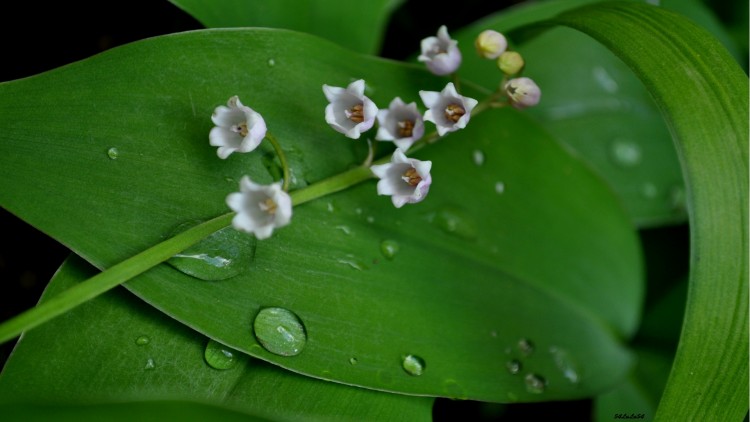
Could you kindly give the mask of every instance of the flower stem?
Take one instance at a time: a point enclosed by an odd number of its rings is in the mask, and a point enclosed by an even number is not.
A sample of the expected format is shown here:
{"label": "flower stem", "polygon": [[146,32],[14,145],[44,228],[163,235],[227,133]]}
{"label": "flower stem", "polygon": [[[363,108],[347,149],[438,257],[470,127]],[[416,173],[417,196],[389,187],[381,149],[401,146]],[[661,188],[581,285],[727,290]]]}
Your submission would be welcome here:
{"label": "flower stem", "polygon": [[282,188],[286,193],[289,189],[290,177],[289,167],[284,153],[279,142],[277,140],[270,132],[266,132],[266,137],[273,147],[275,152],[278,157],[282,167],[283,176],[283,184]]}
{"label": "flower stem", "polygon": [[363,166],[359,166],[315,183],[305,188],[294,191],[290,194],[292,199],[293,207],[310,201],[345,189],[360,183],[368,179],[374,177],[369,167]]}
{"label": "flower stem", "polygon": [[228,213],[202,223],[187,230],[136,255],[123,261],[87,280],[57,295],[45,302],[20,314],[15,317],[0,324],[0,344],[5,342],[19,335],[24,331],[31,329],[64,313],[135,277],[179,253],[229,224],[234,213]]}
{"label": "flower stem", "polygon": [[457,72],[453,72],[455,73],[451,73],[451,80],[453,83],[456,90],[456,91],[460,93],[460,79]]}

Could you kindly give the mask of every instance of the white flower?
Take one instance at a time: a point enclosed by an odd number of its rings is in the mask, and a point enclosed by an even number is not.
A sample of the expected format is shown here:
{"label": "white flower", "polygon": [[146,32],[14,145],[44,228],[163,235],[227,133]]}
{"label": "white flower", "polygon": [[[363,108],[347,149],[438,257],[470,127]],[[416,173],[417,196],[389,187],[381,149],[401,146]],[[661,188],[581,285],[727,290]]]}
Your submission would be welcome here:
{"label": "white flower", "polygon": [[509,98],[513,107],[520,109],[536,105],[539,103],[541,95],[540,89],[532,79],[525,77],[510,79],[504,86],[504,89]]}
{"label": "white flower", "polygon": [[335,87],[323,85],[323,90],[326,97],[330,103],[325,110],[325,114],[326,122],[330,124],[334,129],[350,138],[355,139],[359,138],[361,133],[368,130],[373,126],[378,109],[376,105],[368,98],[364,96],[365,84],[364,80],[358,80],[349,84],[347,88]]}
{"label": "white flower", "polygon": [[228,99],[227,106],[218,106],[212,116],[212,120],[216,127],[212,128],[209,134],[210,145],[219,147],[217,153],[220,158],[225,159],[234,152],[249,152],[254,150],[265,137],[267,129],[265,122],[261,115],[249,107],[243,105],[236,95]]}
{"label": "white flower", "polygon": [[507,41],[503,34],[493,30],[485,30],[475,39],[475,46],[479,55],[488,59],[497,59],[507,48]]}
{"label": "white flower", "polygon": [[265,185],[260,185],[252,182],[248,176],[243,176],[240,182],[240,192],[230,193],[226,199],[227,205],[237,213],[232,220],[233,227],[238,230],[254,234],[258,240],[270,237],[274,229],[289,224],[292,214],[292,202],[289,194],[281,190],[281,182]]}
{"label": "white flower", "polygon": [[407,105],[397,96],[390,104],[388,109],[379,111],[377,116],[379,127],[376,137],[377,140],[388,141],[393,141],[397,146],[405,151],[409,149],[413,143],[422,137],[424,133],[424,126],[423,119],[414,102]]}
{"label": "white flower", "polygon": [[399,208],[408,203],[414,203],[422,201],[426,196],[432,181],[430,173],[432,162],[428,161],[423,161],[407,158],[400,148],[393,153],[391,163],[371,166],[371,170],[380,180],[377,185],[377,191],[379,195],[392,195],[392,201],[395,207]]}
{"label": "white flower", "polygon": [[424,103],[428,108],[424,116],[425,120],[433,122],[437,126],[438,134],[441,136],[448,132],[456,131],[465,127],[469,121],[471,112],[478,102],[477,100],[459,95],[452,83],[448,83],[444,89],[440,92],[428,91],[420,91],[419,93]]}
{"label": "white flower", "polygon": [[446,75],[455,72],[461,64],[462,58],[461,53],[457,46],[457,41],[450,38],[446,26],[442,25],[439,29],[436,37],[432,36],[426,38],[421,41],[421,55],[417,57],[419,61],[424,62],[430,71],[437,75]]}

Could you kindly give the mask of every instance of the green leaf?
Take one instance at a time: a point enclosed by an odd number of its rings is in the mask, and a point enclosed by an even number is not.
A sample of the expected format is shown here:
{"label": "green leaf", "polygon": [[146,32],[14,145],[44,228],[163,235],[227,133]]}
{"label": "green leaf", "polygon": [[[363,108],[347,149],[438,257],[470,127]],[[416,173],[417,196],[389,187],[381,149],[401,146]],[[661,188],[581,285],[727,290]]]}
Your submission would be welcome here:
{"label": "green leaf", "polygon": [[364,53],[374,54],[378,52],[390,14],[404,0],[371,0],[360,2],[341,0],[276,0],[270,1],[254,0],[169,0],[174,4],[188,13],[208,28],[257,27],[284,28],[309,33],[328,39],[352,50]]}
{"label": "green leaf", "polygon": [[609,48],[631,67],[653,95],[673,134],[688,187],[687,196],[691,227],[691,270],[685,319],[675,363],[656,417],[668,420],[701,419],[738,420],[747,413],[748,381],[748,223],[748,131],[748,79],[722,46],[705,31],[679,15],[652,7],[630,4],[609,4],[580,10],[560,16],[554,22],[575,28],[593,37]]}
{"label": "green leaf", "polygon": [[[303,374],[386,391],[498,401],[535,401],[589,396],[617,382],[628,370],[630,358],[619,342],[635,330],[642,293],[640,246],[626,217],[609,189],[530,119],[509,108],[477,116],[466,129],[421,152],[420,158],[433,161],[433,186],[426,202],[395,210],[388,198],[377,197],[374,181],[295,208],[292,224],[257,245],[254,259],[242,274],[222,281],[208,282],[190,277],[169,266],[159,266],[125,285],[146,301],[189,326],[232,347]],[[0,85],[0,161],[9,174],[0,181],[0,204],[60,240],[98,267],[104,269],[164,239],[182,223],[226,213],[225,199],[244,173],[262,184],[273,180],[263,157],[270,148],[220,161],[207,141],[212,109],[235,93],[260,113],[285,149],[293,172],[293,190],[341,172],[366,157],[365,142],[347,140],[324,123],[322,83],[341,86],[360,77],[367,81],[373,101],[382,106],[398,95],[408,102],[416,99],[420,89],[440,90],[445,84],[420,68],[362,56],[300,33],[268,30],[213,30],[162,37],[136,43],[43,75]],[[297,356],[282,356],[265,351],[253,331],[254,319],[263,308],[285,307],[300,319],[307,335],[304,347]],[[427,364],[421,376],[411,376],[401,366],[407,355],[418,356]],[[523,378],[537,374],[547,379],[545,394],[530,393]],[[381,255],[381,244],[388,239],[401,247],[395,257]],[[516,344],[530,338],[536,351],[525,357]],[[521,374],[508,373],[507,364],[515,359],[523,365]],[[568,356],[562,370],[551,348]],[[269,69],[264,58],[274,56],[276,65]],[[117,147],[115,160],[106,152]],[[577,372],[573,383],[567,367]],[[242,48],[253,54],[235,55]]]}
{"label": "green leaf", "polygon": [[[71,417],[109,416],[124,411],[153,416],[151,420],[179,405],[169,403],[142,403],[146,401],[186,401],[193,416],[240,417],[235,412],[271,420],[430,420],[432,399],[388,394],[316,380],[292,373],[235,352],[236,364],[227,370],[216,370],[205,361],[204,354],[208,339],[150,307],[123,289],[116,289],[23,336],[0,376],[0,409],[17,411],[23,418],[38,415],[38,420],[58,410]],[[94,274],[96,270],[74,255],[59,270],[43,295],[45,301]],[[23,403],[36,405],[29,410]],[[80,406],[67,409],[64,405]],[[219,407],[210,408],[200,403]]]}
{"label": "green leaf", "polygon": [[[590,164],[615,190],[637,226],[644,227],[680,222],[686,219],[684,186],[671,137],[648,92],[621,60],[591,38],[567,28],[555,28],[517,47],[526,62],[525,76],[531,77],[542,89],[542,99],[539,105],[528,110],[547,129]],[[459,32],[457,38],[464,51],[464,62],[461,69],[461,76],[492,89],[499,84],[502,76],[494,62],[482,59],[470,49],[475,38],[482,30],[491,29],[506,32],[528,22],[548,17],[564,8],[569,9],[586,2],[559,1],[536,4],[513,9],[482,20]]]}

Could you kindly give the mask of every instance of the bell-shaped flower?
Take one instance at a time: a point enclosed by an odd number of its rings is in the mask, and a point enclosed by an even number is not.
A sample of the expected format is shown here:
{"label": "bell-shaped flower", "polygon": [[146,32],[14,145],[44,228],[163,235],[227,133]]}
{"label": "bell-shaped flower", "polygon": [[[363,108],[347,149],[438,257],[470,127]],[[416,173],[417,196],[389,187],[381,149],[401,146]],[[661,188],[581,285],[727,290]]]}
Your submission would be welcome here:
{"label": "bell-shaped flower", "polygon": [[230,193],[226,199],[227,205],[238,214],[233,217],[232,224],[235,229],[254,234],[258,240],[270,237],[274,229],[287,225],[290,221],[292,214],[292,202],[288,193],[282,190],[280,181],[269,185],[260,185],[252,182],[248,176],[243,176],[240,182],[240,192]]}
{"label": "bell-shaped flower", "polygon": [[446,75],[455,72],[460,66],[462,59],[461,53],[457,46],[457,41],[450,38],[446,26],[442,25],[437,32],[437,37],[431,36],[426,38],[421,41],[421,53],[418,57],[419,61],[424,62],[427,67],[433,74],[440,75]]}
{"label": "bell-shaped flower", "polygon": [[541,95],[540,89],[532,79],[525,77],[510,79],[504,86],[504,89],[513,107],[520,109],[536,105],[539,103]]}
{"label": "bell-shaped flower", "polygon": [[414,102],[406,104],[398,97],[391,101],[388,109],[379,110],[377,117],[379,126],[376,136],[376,140],[387,141],[393,141],[397,147],[405,151],[409,149],[413,143],[421,138],[424,133],[424,125],[422,116]]}
{"label": "bell-shaped flower", "polygon": [[371,166],[371,171],[380,179],[377,184],[377,191],[379,195],[391,195],[393,205],[398,208],[407,203],[416,203],[422,201],[426,196],[432,181],[430,173],[432,162],[407,158],[400,148],[393,153],[390,163]]}
{"label": "bell-shaped flower", "polygon": [[430,91],[420,91],[419,94],[428,109],[425,113],[424,119],[435,123],[439,135],[442,136],[446,133],[462,129],[466,126],[469,121],[472,109],[478,104],[477,100],[467,97],[461,96],[456,90],[453,83],[448,83],[444,89],[440,92]]}
{"label": "bell-shaped flower", "polygon": [[249,107],[243,105],[236,95],[228,99],[227,106],[217,106],[212,115],[212,121],[216,126],[210,131],[209,136],[210,145],[218,147],[217,154],[221,159],[225,159],[234,152],[239,152],[243,153],[253,151],[260,143],[266,135],[267,129],[265,122],[261,115]]}
{"label": "bell-shaped flower", "polygon": [[475,47],[479,55],[488,59],[496,59],[507,50],[507,41],[504,35],[494,30],[485,30],[479,34],[475,41]]}
{"label": "bell-shaped flower", "polygon": [[323,85],[323,92],[330,103],[325,110],[325,118],[327,123],[337,131],[352,139],[358,139],[361,133],[368,130],[373,126],[378,110],[377,106],[367,97],[364,95],[365,85],[364,80],[358,80],[351,83],[345,88]]}

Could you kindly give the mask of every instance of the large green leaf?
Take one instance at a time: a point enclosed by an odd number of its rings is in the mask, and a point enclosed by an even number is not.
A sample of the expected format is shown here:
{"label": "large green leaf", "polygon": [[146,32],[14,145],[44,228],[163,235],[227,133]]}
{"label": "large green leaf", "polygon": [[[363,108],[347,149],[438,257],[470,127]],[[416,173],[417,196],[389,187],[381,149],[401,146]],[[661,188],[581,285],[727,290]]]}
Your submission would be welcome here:
{"label": "large green leaf", "polygon": [[174,4],[187,12],[209,28],[250,27],[266,27],[290,29],[317,35],[359,52],[373,54],[378,52],[389,15],[403,0],[370,0],[363,2],[356,2],[344,0],[275,0],[271,1],[251,0],[169,0]]}
{"label": "large green leaf", "polygon": [[748,221],[748,131],[748,79],[722,46],[706,32],[677,14],[646,6],[612,4],[589,8],[561,16],[556,22],[581,30],[606,45],[629,65],[652,93],[674,136],[688,190],[688,209],[691,225],[691,270],[685,319],[674,365],[657,416],[669,420],[702,419],[739,420],[747,413],[748,381]]}
{"label": "large green leaf", "polygon": [[[41,420],[53,413],[55,421],[59,419],[58,411],[91,420],[105,418],[124,412],[133,417],[142,413],[152,416],[173,411],[177,404],[147,404],[143,401],[187,401],[196,403],[188,408],[195,420],[213,420],[239,416],[229,410],[270,420],[430,420],[432,400],[377,392],[311,379],[278,368],[235,351],[233,367],[223,370],[215,369],[208,364],[204,354],[208,339],[150,307],[123,289],[116,289],[23,336],[0,376],[0,400],[5,417],[12,410],[23,416],[23,420],[38,414]],[[77,257],[71,257],[59,270],[43,295],[43,302],[94,274],[96,270]],[[201,407],[197,403],[210,404],[221,409]],[[62,405],[87,405],[83,408],[67,408]],[[31,412],[20,404],[33,404]],[[172,420],[180,415],[172,413]]]}
{"label": "large green leaf", "polygon": [[[682,221],[686,219],[683,182],[671,137],[646,89],[621,60],[594,40],[569,28],[555,28],[519,46],[518,50],[526,61],[525,75],[533,78],[542,89],[542,100],[539,105],[529,110],[547,129],[590,164],[614,189],[623,202],[634,223],[642,227]],[[461,76],[494,90],[502,76],[493,62],[482,59],[470,49],[476,36],[486,28],[505,32],[536,19],[548,17],[550,13],[591,1],[557,1],[523,6],[483,19],[457,33],[460,45],[465,46]]]}
{"label": "large green leaf", "polygon": [[[635,235],[612,193],[585,166],[567,154],[531,120],[511,108],[477,116],[466,129],[420,154],[434,162],[432,191],[425,202],[398,210],[376,193],[372,182],[296,208],[292,224],[260,243],[245,273],[223,281],[208,282],[192,278],[169,266],[160,266],[127,284],[128,288],[156,307],[201,332],[235,348],[300,373],[381,390],[502,401],[535,401],[588,396],[616,382],[627,370],[631,360],[617,340],[634,332],[642,293],[640,253]],[[211,30],[151,39],[36,77],[0,85],[0,160],[8,175],[0,181],[0,204],[65,243],[99,268],[106,268],[165,238],[181,223],[225,213],[224,199],[244,173],[261,182],[272,181],[261,152],[219,160],[206,142],[213,108],[234,93],[260,112],[289,155],[296,188],[343,171],[365,156],[364,142],[347,140],[324,124],[322,83],[342,85],[358,77],[367,79],[372,98],[382,106],[398,95],[411,102],[419,89],[441,89],[443,84],[420,68],[359,56],[329,43],[297,33],[267,30]],[[265,351],[253,334],[253,318],[265,307],[283,307],[296,313],[307,331],[307,344],[298,356],[284,357]],[[423,376],[410,376],[402,367],[402,359],[414,353],[427,363]],[[548,379],[544,395],[528,391],[524,379],[535,374]],[[389,260],[380,253],[383,240],[397,241],[401,250]],[[526,338],[536,344],[536,351],[526,357],[516,346]],[[516,358],[524,367],[519,374],[510,374],[505,366]],[[252,48],[252,54],[237,55],[235,51]]]}

